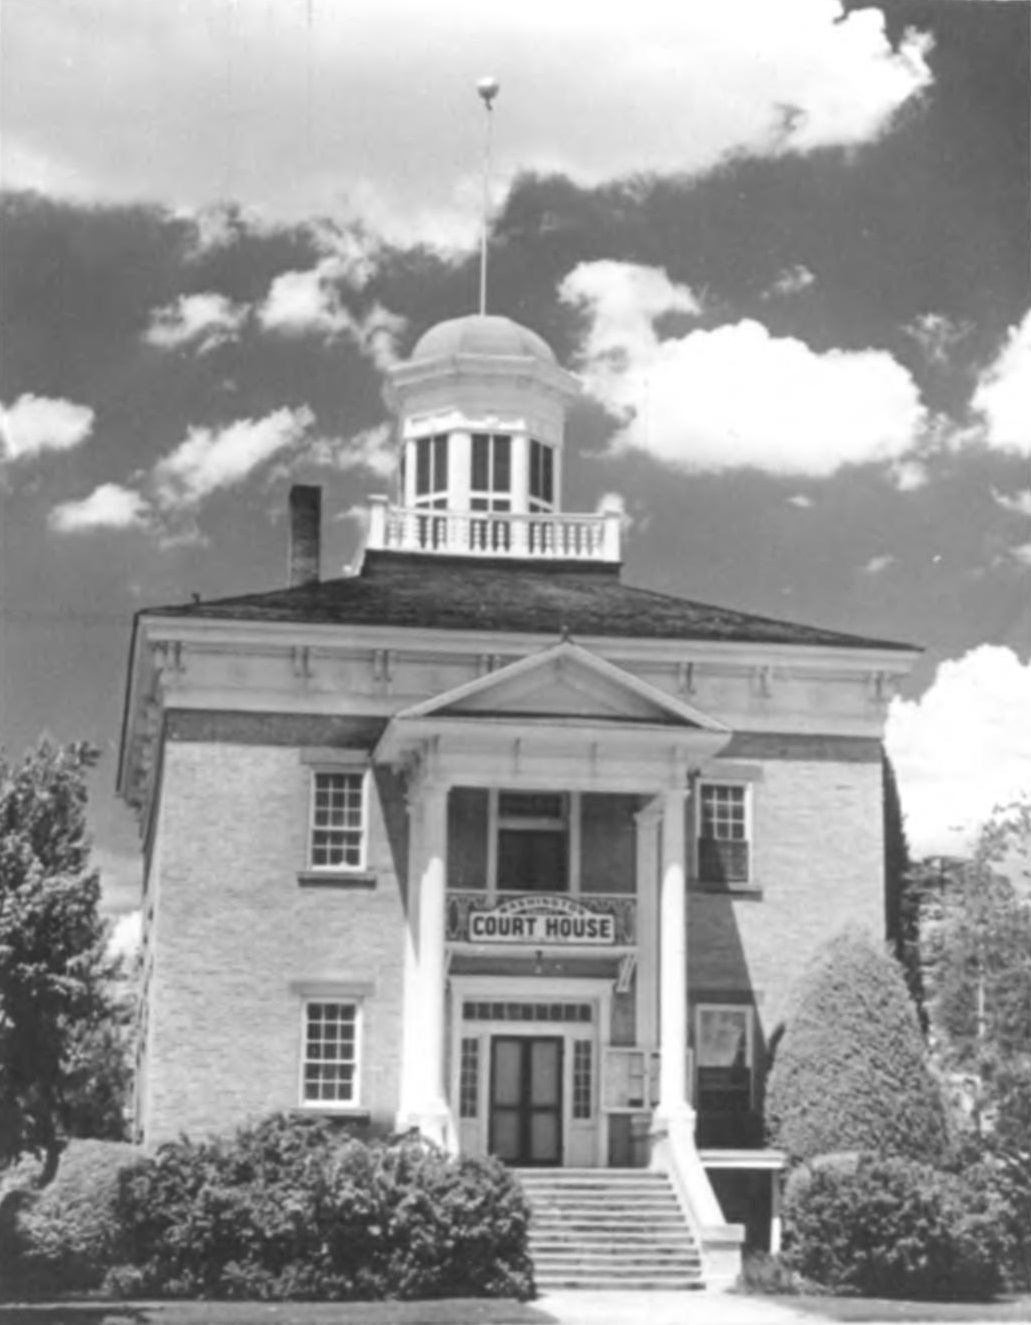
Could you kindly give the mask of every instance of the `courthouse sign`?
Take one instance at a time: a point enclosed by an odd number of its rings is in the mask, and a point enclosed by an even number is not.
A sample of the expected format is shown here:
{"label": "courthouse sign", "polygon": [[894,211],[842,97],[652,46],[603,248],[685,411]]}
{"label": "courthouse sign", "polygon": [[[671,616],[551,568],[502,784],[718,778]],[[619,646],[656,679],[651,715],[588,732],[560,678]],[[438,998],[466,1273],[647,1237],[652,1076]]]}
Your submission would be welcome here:
{"label": "courthouse sign", "polygon": [[609,912],[600,912],[572,899],[540,895],[519,897],[494,906],[470,908],[468,915],[468,941],[475,943],[510,944],[611,946],[616,943],[616,917]]}

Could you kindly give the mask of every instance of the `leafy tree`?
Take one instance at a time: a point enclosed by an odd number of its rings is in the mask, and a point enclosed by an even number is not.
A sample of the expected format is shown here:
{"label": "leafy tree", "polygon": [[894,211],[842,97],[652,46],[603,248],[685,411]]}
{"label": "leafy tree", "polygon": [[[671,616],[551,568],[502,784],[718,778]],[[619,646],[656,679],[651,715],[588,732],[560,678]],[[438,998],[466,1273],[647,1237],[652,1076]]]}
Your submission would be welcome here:
{"label": "leafy tree", "polygon": [[86,774],[97,762],[98,752],[85,742],[59,746],[45,738],[15,766],[0,753],[0,1167],[27,1151],[44,1157],[42,1185],[54,1176],[73,1117],[73,1096],[78,1072],[80,1088],[84,1042],[105,1023],[111,1012],[111,982],[116,966],[106,954],[106,929],[98,913],[99,873],[88,870],[89,840],[86,828]]}
{"label": "leafy tree", "polygon": [[947,1144],[946,1114],[940,1090],[930,1068],[915,1009],[897,962],[864,934],[847,929],[826,945],[799,981],[791,1014],[776,1052],[766,1091],[766,1122],[772,1141],[797,1161],[838,1151],[871,1151],[935,1163],[942,1156]]}
{"label": "leafy tree", "polygon": [[[1004,1113],[998,1124],[1019,1134],[1020,1113],[1028,1113],[1027,1084],[1031,1074],[1031,896],[1028,891],[1028,855],[1031,850],[1031,802],[1025,800],[997,810],[981,832],[971,861],[953,871],[942,898],[942,919],[928,932],[925,943],[931,993],[932,1022],[942,1063],[948,1071],[968,1075],[976,1084],[974,1117],[975,1131],[982,1132],[986,1114]],[[1018,1117],[1009,1121],[1007,1112],[1016,1109]]]}

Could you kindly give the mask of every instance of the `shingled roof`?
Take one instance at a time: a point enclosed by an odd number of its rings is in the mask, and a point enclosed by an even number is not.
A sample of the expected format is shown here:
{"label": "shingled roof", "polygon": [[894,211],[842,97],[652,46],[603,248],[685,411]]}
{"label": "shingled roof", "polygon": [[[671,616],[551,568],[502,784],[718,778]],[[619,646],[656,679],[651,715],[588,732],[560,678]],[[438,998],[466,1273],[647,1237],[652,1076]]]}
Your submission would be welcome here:
{"label": "shingled roof", "polygon": [[362,625],[584,636],[647,638],[877,649],[912,650],[912,645],[861,637],[769,618],[684,599],[623,583],[615,566],[457,558],[368,551],[359,575],[236,597],[146,610],[141,615],[228,620],[341,625]]}

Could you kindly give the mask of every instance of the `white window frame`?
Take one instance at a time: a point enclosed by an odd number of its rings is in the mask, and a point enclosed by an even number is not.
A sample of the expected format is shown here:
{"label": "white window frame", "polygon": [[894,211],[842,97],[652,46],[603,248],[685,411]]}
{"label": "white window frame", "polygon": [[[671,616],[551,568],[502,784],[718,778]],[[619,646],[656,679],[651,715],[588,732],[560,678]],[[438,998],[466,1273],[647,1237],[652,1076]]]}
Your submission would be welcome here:
{"label": "white window frame", "polygon": [[[330,875],[337,874],[358,874],[367,872],[368,866],[369,812],[369,768],[350,765],[319,764],[311,768],[309,785],[306,853],[307,869],[313,873]],[[314,835],[316,831],[315,815],[318,778],[327,776],[357,777],[361,779],[361,818],[359,864],[338,863],[330,864],[315,864],[314,859]]]}
{"label": "white window frame", "polygon": [[[506,514],[512,511],[516,438],[511,432],[483,430],[470,431],[469,477],[470,511],[475,515],[494,513]],[[474,457],[477,437],[488,438],[487,453],[487,488],[474,487]],[[496,442],[500,439],[507,440],[509,452],[509,480],[507,488],[494,487],[496,460]]]}
{"label": "white window frame", "polygon": [[[349,1112],[362,1108],[361,1098],[364,1018],[363,999],[355,997],[326,994],[321,996],[313,995],[303,998],[301,1006],[301,1040],[298,1089],[301,1109],[321,1112]],[[306,1076],[308,1040],[309,1007],[317,1004],[353,1007],[355,1029],[353,1062],[352,1097],[346,1100],[308,1099],[306,1095]]]}
{"label": "white window frame", "polygon": [[707,1065],[702,1062],[702,1020],[704,1014],[735,1012],[745,1017],[747,1064],[750,1076],[748,1109],[754,1109],[756,1096],[755,1029],[756,1016],[754,1004],[737,1002],[707,1002],[696,1004],[694,1008],[694,1039],[693,1058],[694,1074],[693,1087],[696,1107],[701,1108],[700,1079],[699,1074]]}
{"label": "white window frame", "polygon": [[[752,782],[727,778],[702,778],[697,785],[694,819],[694,877],[703,886],[709,885],[724,888],[729,891],[742,890],[753,890],[756,886],[753,787]],[[704,789],[713,787],[726,787],[742,792],[745,835],[743,840],[747,847],[748,870],[746,879],[723,882],[706,877],[703,873],[702,858],[703,826],[703,805]],[[726,842],[739,839],[708,839]]]}
{"label": "white window frame", "polygon": [[[411,469],[411,505],[420,510],[447,509],[452,485],[452,467],[454,459],[451,444],[451,433],[438,431],[409,439],[410,454],[407,458]],[[420,446],[427,446],[429,459],[429,487],[426,493],[418,493],[419,451]],[[446,472],[444,486],[440,485],[436,461],[438,443],[443,443],[442,449],[445,455],[444,468]]]}
{"label": "white window frame", "polygon": [[[550,443],[531,437],[527,439],[527,495],[528,509],[531,513],[540,514],[553,513],[557,506],[557,467],[556,448]],[[544,464],[544,452],[550,456],[552,493],[550,501],[533,492],[533,460],[535,447],[539,448],[542,458],[541,463]]]}

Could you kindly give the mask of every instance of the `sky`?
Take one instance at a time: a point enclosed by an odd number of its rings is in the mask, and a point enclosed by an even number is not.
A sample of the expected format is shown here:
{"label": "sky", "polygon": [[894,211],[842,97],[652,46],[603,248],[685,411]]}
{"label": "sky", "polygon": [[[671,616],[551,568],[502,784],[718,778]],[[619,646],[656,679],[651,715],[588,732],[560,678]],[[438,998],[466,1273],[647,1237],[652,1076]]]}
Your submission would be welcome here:
{"label": "sky", "polygon": [[492,121],[490,307],[539,331],[586,388],[569,421],[565,493],[570,510],[622,502],[627,580],[690,598],[922,646],[922,657],[890,707],[887,734],[914,856],[962,851],[993,806],[1031,789],[1031,273],[1029,269],[1031,9],[1017,0],[896,0],[844,8],[833,0],[726,0],[710,3],[424,0],[6,0],[4,11],[0,399],[0,741],[15,758],[43,732],[101,747],[90,804],[107,911],[130,933],[140,874],[136,825],[113,791],[131,614],[140,607],[280,587],[286,576],[286,492],[293,481],[321,483],[325,491],[324,564],[332,574],[355,561],[369,494],[392,490],[394,441],[382,393],[385,372],[433,322],[476,310],[485,113],[475,89],[484,74],[501,81]]}

